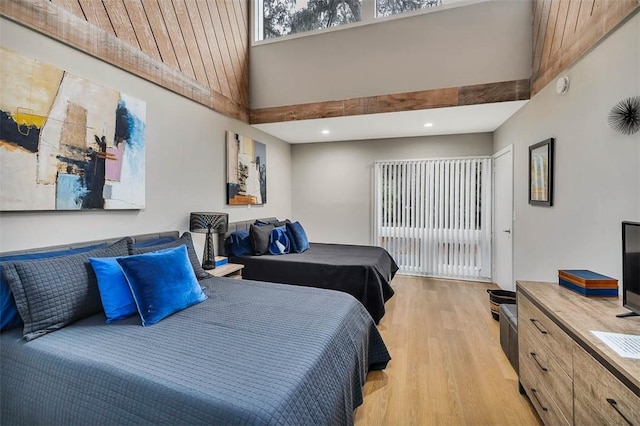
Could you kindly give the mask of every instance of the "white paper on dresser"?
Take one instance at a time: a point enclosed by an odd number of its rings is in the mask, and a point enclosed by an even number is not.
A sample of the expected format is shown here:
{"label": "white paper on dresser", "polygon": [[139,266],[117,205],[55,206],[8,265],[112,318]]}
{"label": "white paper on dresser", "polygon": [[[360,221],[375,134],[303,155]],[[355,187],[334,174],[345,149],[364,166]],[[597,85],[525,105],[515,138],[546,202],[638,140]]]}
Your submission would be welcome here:
{"label": "white paper on dresser", "polygon": [[640,359],[640,335],[635,335],[615,333],[596,331],[590,331],[599,338],[619,355],[623,357],[635,359]]}

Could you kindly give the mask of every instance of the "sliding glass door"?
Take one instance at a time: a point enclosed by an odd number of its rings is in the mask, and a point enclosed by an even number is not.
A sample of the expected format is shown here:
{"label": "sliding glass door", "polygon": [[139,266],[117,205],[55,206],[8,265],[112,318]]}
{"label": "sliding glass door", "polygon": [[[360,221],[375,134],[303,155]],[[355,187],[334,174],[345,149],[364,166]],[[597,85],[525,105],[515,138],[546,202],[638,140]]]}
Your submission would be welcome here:
{"label": "sliding glass door", "polygon": [[491,280],[491,158],[463,158],[457,159],[417,160],[375,162],[375,243],[389,251],[399,265],[401,273],[416,275],[463,279]]}

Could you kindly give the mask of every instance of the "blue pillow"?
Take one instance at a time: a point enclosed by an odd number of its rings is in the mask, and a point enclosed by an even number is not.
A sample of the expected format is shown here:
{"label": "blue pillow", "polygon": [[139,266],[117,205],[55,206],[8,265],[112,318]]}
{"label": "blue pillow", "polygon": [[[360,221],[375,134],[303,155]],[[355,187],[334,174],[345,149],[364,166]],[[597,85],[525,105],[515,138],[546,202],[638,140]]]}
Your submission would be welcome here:
{"label": "blue pillow", "polygon": [[270,236],[269,249],[269,253],[273,255],[277,255],[290,253],[290,241],[287,234],[286,226],[275,227],[271,232]]}
{"label": "blue pillow", "polygon": [[98,286],[103,307],[107,318],[105,323],[110,323],[127,318],[137,313],[137,308],[127,281],[125,276],[115,256],[110,258],[88,258],[96,275]]}
{"label": "blue pillow", "polygon": [[[22,319],[18,313],[14,298],[3,276],[0,279],[0,331],[11,330],[9,329],[17,328],[23,325]],[[2,273],[0,265],[0,274]]]}
{"label": "blue pillow", "polygon": [[2,272],[2,263],[13,261],[33,260],[58,257],[87,252],[99,248],[107,247],[107,243],[100,243],[94,245],[72,249],[68,249],[56,251],[17,254],[4,256],[0,257],[0,331],[8,330],[22,326],[23,322],[18,312],[14,298],[9,286]]}
{"label": "blue pillow", "polygon": [[295,222],[286,224],[287,233],[289,234],[289,238],[291,242],[291,251],[297,253],[301,253],[309,249],[309,242],[305,231],[301,224],[297,221]]}
{"label": "blue pillow", "polygon": [[207,297],[202,291],[190,262],[185,244],[177,247],[138,255],[116,258],[124,273],[141,317],[143,326],[150,326],[180,310],[204,301]]}
{"label": "blue pillow", "polygon": [[226,243],[225,245],[227,254],[231,254],[232,256],[239,257],[252,254],[253,250],[251,245],[251,241],[249,235],[250,234],[249,230],[239,230],[241,231],[236,231],[227,237]]}

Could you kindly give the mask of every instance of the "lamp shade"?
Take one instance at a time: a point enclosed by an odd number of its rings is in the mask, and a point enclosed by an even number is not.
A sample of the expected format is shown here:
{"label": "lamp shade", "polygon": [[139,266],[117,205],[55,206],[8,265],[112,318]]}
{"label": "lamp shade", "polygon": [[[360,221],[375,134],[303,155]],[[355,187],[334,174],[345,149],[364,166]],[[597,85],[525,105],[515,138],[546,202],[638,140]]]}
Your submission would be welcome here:
{"label": "lamp shade", "polygon": [[190,232],[205,233],[209,232],[214,233],[223,233],[227,231],[228,219],[228,214],[215,212],[192,212],[190,215]]}

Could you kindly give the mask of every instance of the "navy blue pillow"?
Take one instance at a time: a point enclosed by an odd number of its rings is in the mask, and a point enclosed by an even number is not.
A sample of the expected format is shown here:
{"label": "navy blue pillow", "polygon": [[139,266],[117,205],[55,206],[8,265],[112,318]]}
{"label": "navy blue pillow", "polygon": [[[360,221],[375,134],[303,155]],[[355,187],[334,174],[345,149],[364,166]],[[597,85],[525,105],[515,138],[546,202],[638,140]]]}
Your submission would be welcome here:
{"label": "navy blue pillow", "polygon": [[126,278],[115,256],[108,258],[88,258],[96,275],[101,301],[107,318],[105,323],[110,323],[127,318],[137,313],[137,307],[134,300]]}
{"label": "navy blue pillow", "polygon": [[151,247],[168,243],[170,243],[176,240],[176,238],[172,237],[165,237],[161,238],[151,239],[139,241],[132,244],[132,248],[144,248]]}
{"label": "navy blue pillow", "polygon": [[270,236],[269,249],[269,253],[273,255],[287,254],[290,253],[290,242],[286,228],[286,226],[275,227],[271,232]]}
{"label": "navy blue pillow", "polygon": [[117,258],[126,278],[132,293],[144,326],[150,326],[171,315],[183,309],[201,302],[207,299],[198,282],[187,253],[187,248],[184,244],[177,247],[143,254]]}
{"label": "navy blue pillow", "polygon": [[285,226],[286,223],[291,223],[289,219],[285,219],[284,221],[279,221],[276,219],[264,221],[264,220],[257,219],[254,223],[255,226],[258,226],[273,225],[276,227]]}
{"label": "navy blue pillow", "polygon": [[252,250],[251,241],[249,235],[249,230],[240,230],[232,233],[227,237],[225,245],[227,254],[237,257],[239,257],[252,254]]}
{"label": "navy blue pillow", "polygon": [[100,243],[94,245],[72,249],[68,249],[56,251],[28,253],[4,256],[0,257],[0,331],[8,330],[22,326],[23,322],[18,312],[14,297],[6,280],[2,271],[2,264],[12,261],[33,260],[58,257],[87,252],[95,249],[107,247],[107,243]]}
{"label": "navy blue pillow", "polygon": [[305,231],[301,224],[297,221],[295,222],[286,224],[286,228],[291,242],[291,251],[297,253],[301,253],[309,249],[309,242]]}

